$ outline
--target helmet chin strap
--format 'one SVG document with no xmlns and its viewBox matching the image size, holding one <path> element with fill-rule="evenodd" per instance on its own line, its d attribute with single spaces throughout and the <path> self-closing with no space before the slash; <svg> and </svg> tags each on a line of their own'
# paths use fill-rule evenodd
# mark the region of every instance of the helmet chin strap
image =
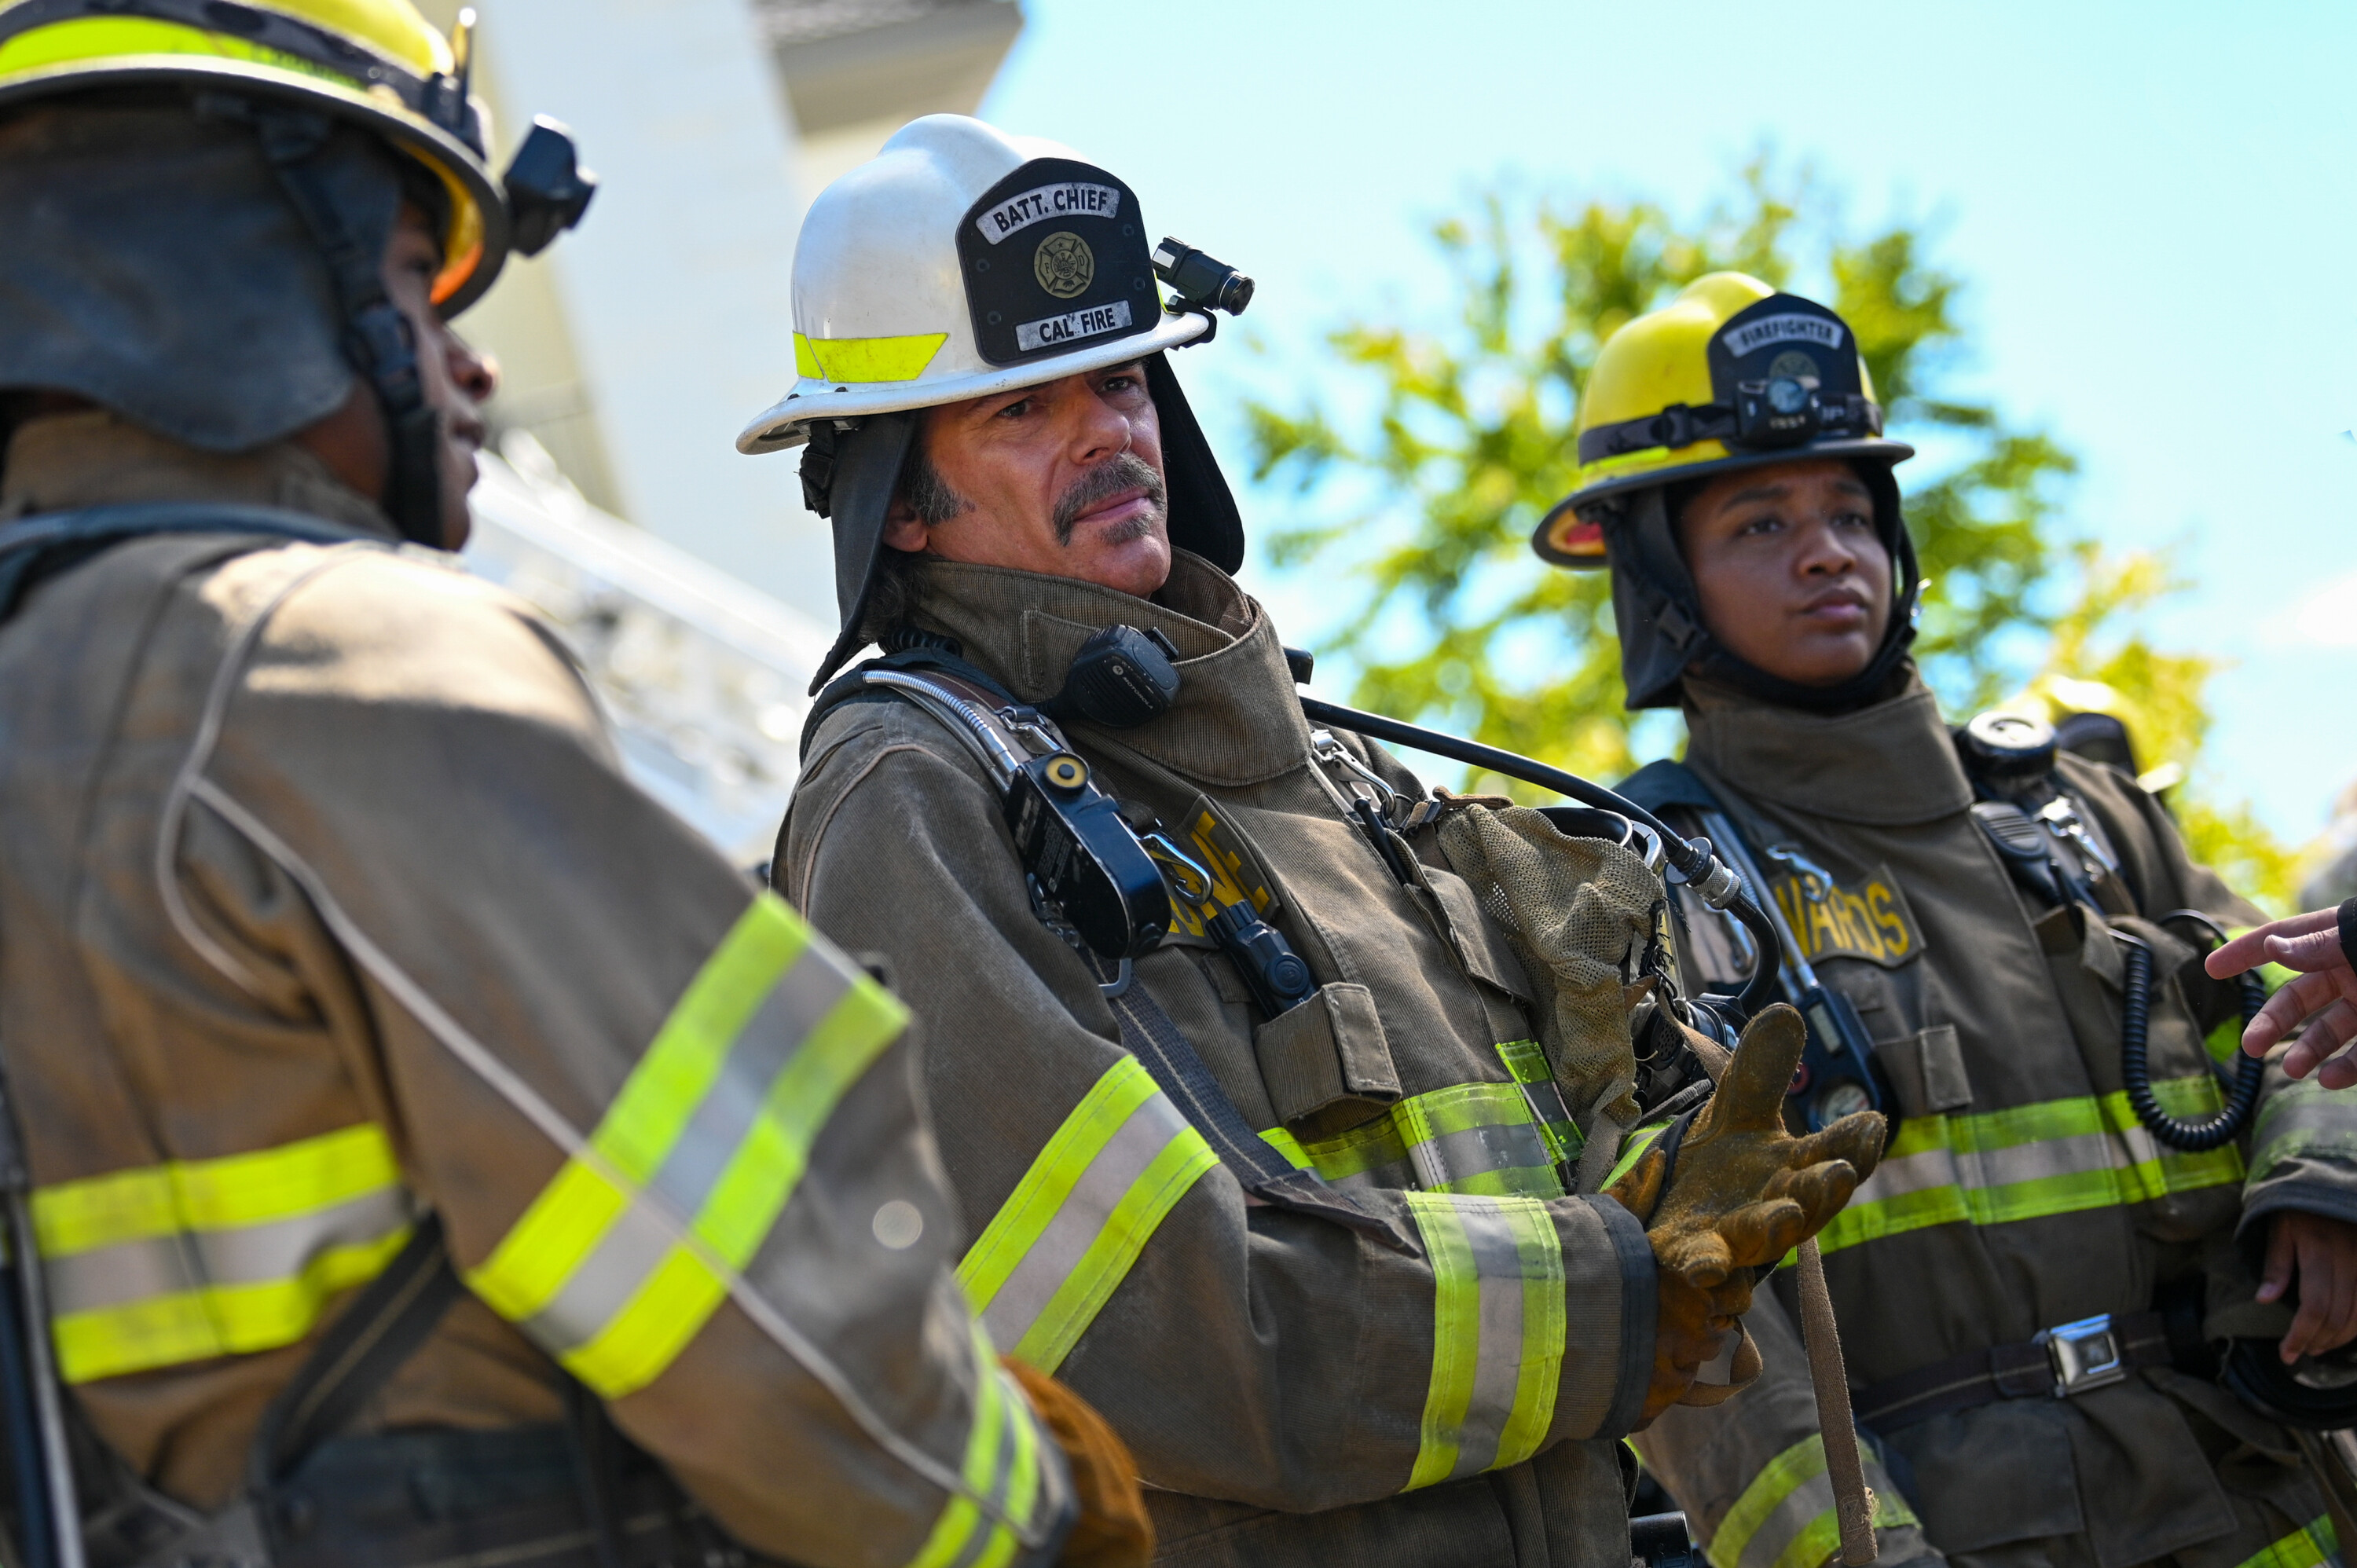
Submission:
<svg viewBox="0 0 2357 1568">
<path fill-rule="evenodd" d="M 280 185 L 321 252 L 345 319 L 344 354 L 374 391 L 387 424 L 391 459 L 386 489 L 378 500 L 405 539 L 440 549 L 445 545 L 438 460 L 440 427 L 436 412 L 425 402 L 413 326 L 391 300 L 383 284 L 381 250 L 365 242 L 366 225 L 340 192 L 328 167 L 337 123 L 322 113 L 221 95 L 208 95 L 203 107 L 253 124 Z"/>
</svg>

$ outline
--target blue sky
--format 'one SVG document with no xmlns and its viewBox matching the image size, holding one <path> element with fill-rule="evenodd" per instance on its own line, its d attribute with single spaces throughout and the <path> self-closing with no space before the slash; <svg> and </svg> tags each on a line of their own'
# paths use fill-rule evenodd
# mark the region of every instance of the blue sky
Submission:
<svg viewBox="0 0 2357 1568">
<path fill-rule="evenodd" d="M 2175 542 L 2194 587 L 2157 618 L 2161 640 L 2236 661 L 2215 684 L 2208 779 L 2217 794 L 2249 797 L 2280 834 L 2307 839 L 2357 765 L 2357 446 L 2341 434 L 2357 426 L 2357 119 L 2349 112 L 2357 7 L 2256 4 L 1684 5 L 1193 3 L 1153 7 L 1097 0 L 1024 0 L 1030 21 L 984 111 L 1009 129 L 1059 138 L 1125 176 L 1157 230 L 1178 234 L 1253 272 L 1262 285 L 1248 319 L 1278 351 L 1252 359 L 1222 341 L 1183 367 L 1203 404 L 1247 383 L 1279 398 L 1315 384 L 1314 334 L 1346 313 L 1440 322 L 1448 299 L 1423 228 L 1495 176 L 1567 193 L 1652 198 L 1696 212 L 1757 147 L 1815 165 L 1861 223 L 1898 215 L 1934 220 L 1937 262 L 1970 281 L 1963 309 L 1980 349 L 1964 378 L 2016 420 L 2046 428 L 2083 460 L 2068 510 L 2095 536 L 2124 547 Z M 1290 628 L 1318 617 L 1312 587 L 1252 569 L 1246 578 Z M 1242 457 L 1235 424 L 1202 409 L 1226 455 Z M 1274 521 L 1286 497 L 1246 497 L 1247 517 Z"/>
</svg>

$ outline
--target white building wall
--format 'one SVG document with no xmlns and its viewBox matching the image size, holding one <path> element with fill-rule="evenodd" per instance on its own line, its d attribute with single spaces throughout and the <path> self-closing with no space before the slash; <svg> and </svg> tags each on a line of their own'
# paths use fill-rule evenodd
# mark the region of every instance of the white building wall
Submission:
<svg viewBox="0 0 2357 1568">
<path fill-rule="evenodd" d="M 793 239 L 807 197 L 795 177 L 792 125 L 747 0 L 498 0 L 485 6 L 483 66 L 511 147 L 532 112 L 550 113 L 570 124 L 602 184 L 582 228 L 562 238 L 541 263 L 561 310 L 604 474 L 587 475 L 630 521 L 830 626 L 835 618 L 826 525 L 802 507 L 793 457 L 745 458 L 732 446 L 738 427 L 792 381 L 790 274 Z"/>
</svg>

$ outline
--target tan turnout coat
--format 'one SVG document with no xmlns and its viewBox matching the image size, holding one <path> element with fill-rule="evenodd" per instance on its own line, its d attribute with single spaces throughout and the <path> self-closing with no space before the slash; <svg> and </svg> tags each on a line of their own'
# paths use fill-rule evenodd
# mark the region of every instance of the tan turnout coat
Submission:
<svg viewBox="0 0 2357 1568">
<path fill-rule="evenodd" d="M 1821 1238 L 1853 1385 L 1864 1389 L 1932 1363 L 2099 1314 L 2147 1311 L 2165 1281 L 2203 1282 L 2214 1332 L 2227 1332 L 2252 1283 L 2236 1244 L 2256 1245 L 2267 1214 L 2296 1208 L 2357 1219 L 2357 1098 L 2322 1095 L 2272 1070 L 2254 1137 L 2208 1155 L 2160 1147 L 2126 1108 L 2120 1072 L 2121 949 L 2101 923 L 2032 915 L 1967 811 L 1973 794 L 1931 694 L 1919 682 L 1899 696 L 1843 717 L 1813 716 L 1689 683 L 1690 766 L 1735 816 L 1824 980 L 1853 999 L 1898 1101 L 1884 1163 Z M 2213 1384 L 2157 1367 L 2075 1398 L 2012 1399 L 1867 1435 L 1869 1483 L 1885 1501 L 1884 1563 L 1937 1552 L 1968 1563 L 2103 1568 L 2168 1560 L 2190 1568 L 2307 1568 L 2331 1547 L 2322 1498 L 2298 1467 L 2292 1440 Z M 1748 1320 L 1768 1362 L 1760 1386 L 1718 1410 L 1674 1410 L 1636 1441 L 1646 1460 L 1689 1511 L 1717 1568 L 1813 1568 L 1833 1546 L 1832 1503 L 1785 1277 Z M 2064 779 L 2094 811 L 2144 916 L 2193 907 L 2232 929 L 2259 916 L 2190 856 L 2164 807 L 2122 774 L 2064 754 Z M 2185 934 L 2135 925 L 2158 950 L 2150 1073 L 2178 1115 L 2219 1105 L 2201 1031 L 2235 1014 L 2233 991 L 2202 978 Z M 1688 905 L 1695 958 L 1720 976 L 1732 967 L 1713 920 Z"/>
<path fill-rule="evenodd" d="M 1030 1508 L 1053 1519 L 1064 1472 L 1023 1401 L 978 1350 L 947 1261 L 957 1224 L 923 1121 L 899 1009 L 782 907 L 625 779 L 592 694 L 553 633 L 526 607 L 430 553 L 391 547 L 383 522 L 297 449 L 212 459 L 93 415 L 27 425 L 10 450 L 5 517 L 129 499 L 295 505 L 345 524 L 350 542 L 325 546 L 225 532 L 136 540 L 38 583 L 0 636 L 0 1041 L 28 1146 L 65 1365 L 81 1417 L 143 1477 L 189 1504 L 215 1506 L 237 1485 L 258 1415 L 343 1300 L 431 1206 L 472 1291 L 367 1409 L 364 1428 L 500 1428 L 560 1419 L 563 1349 L 616 1417 L 747 1544 L 807 1563 L 900 1565 L 965 1515 L 879 1446 L 747 1310 L 752 1305 L 825 1354 L 885 1423 L 955 1472 L 979 1418 L 998 1424 L 985 1456 L 1023 1451 L 1039 1465 Z M 737 1297 L 675 1238 L 681 1212 L 742 1276 Z M 564 1144 L 593 1136 L 605 1163 L 653 1192 L 630 1203 Z"/>
<path fill-rule="evenodd" d="M 1261 1022 L 1232 962 L 1200 939 L 1169 943 L 1136 962 L 1135 980 L 1174 1021 L 1253 1127 L 1285 1133 L 1326 1173 L 1425 1240 L 1410 1258 L 1331 1223 L 1248 1203 L 1240 1184 L 1215 1165 L 1151 1165 L 1185 1140 L 1157 1095 L 1125 1127 L 1157 1131 L 1139 1149 L 1112 1136 L 1102 1096 L 1135 1077 L 1095 975 L 1034 916 L 995 789 L 940 722 L 901 700 L 848 702 L 818 723 L 773 871 L 779 888 L 851 949 L 882 954 L 898 991 L 938 1026 L 925 1064 L 942 1147 L 974 1245 L 964 1272 L 1001 1348 L 1049 1364 L 1110 1418 L 1139 1459 L 1167 1564 L 1355 1564 L 1361 1568 L 1622 1567 L 1628 1557 L 1620 1437 L 1641 1406 L 1653 1348 L 1653 1262 L 1636 1221 L 1610 1199 L 1570 1197 L 1528 1168 L 1471 1176 L 1463 1197 L 1435 1190 L 1441 1167 L 1489 1134 L 1448 1120 L 1453 1106 L 1489 1105 L 1499 1145 L 1538 1146 L 1501 1047 L 1532 1036 L 1514 959 L 1424 832 L 1413 887 L 1401 884 L 1336 799 L 1361 775 L 1318 760 L 1275 629 L 1259 606 L 1210 564 L 1184 553 L 1152 602 L 1078 582 L 929 560 L 915 565 L 915 624 L 956 638 L 968 658 L 1028 702 L 1053 694 L 1084 639 L 1116 622 L 1163 630 L 1178 648 L 1183 687 L 1171 713 L 1133 730 L 1065 726 L 1103 786 L 1185 836 L 1209 809 L 1227 822 L 1236 874 L 1274 892 L 1272 918 L 1323 989 L 1275 1023 Z M 1421 788 L 1379 751 L 1352 755 L 1410 794 Z"/>
</svg>

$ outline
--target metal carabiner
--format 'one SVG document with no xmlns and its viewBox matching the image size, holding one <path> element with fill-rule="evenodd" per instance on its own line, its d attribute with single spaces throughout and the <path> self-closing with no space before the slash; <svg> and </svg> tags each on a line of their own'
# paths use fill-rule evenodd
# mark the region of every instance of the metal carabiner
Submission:
<svg viewBox="0 0 2357 1568">
<path fill-rule="evenodd" d="M 1211 901 L 1215 880 L 1209 870 L 1183 851 L 1158 828 L 1138 835 L 1148 854 L 1171 884 L 1173 893 L 1189 906 L 1199 908 Z"/>
</svg>

